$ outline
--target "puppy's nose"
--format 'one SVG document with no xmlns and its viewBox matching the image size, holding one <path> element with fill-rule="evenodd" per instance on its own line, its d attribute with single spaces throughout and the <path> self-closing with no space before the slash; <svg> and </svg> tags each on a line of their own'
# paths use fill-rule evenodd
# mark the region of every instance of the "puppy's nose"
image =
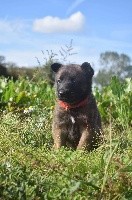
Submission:
<svg viewBox="0 0 132 200">
<path fill-rule="evenodd" d="M 64 90 L 60 90 L 59 92 L 59 96 L 62 97 L 65 95 L 65 91 Z"/>
<path fill-rule="evenodd" d="M 64 90 L 60 90 L 59 93 L 59 97 L 65 97 L 68 93 L 68 91 Z"/>
</svg>

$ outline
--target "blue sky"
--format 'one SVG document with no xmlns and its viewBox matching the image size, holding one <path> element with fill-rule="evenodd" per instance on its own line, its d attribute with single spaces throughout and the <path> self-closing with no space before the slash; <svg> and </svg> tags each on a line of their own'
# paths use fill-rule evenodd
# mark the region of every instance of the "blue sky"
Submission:
<svg viewBox="0 0 132 200">
<path fill-rule="evenodd" d="M 100 53 L 107 51 L 116 51 L 119 53 L 124 53 L 132 58 L 132 1 L 130 0 L 65 0 L 1 0 L 0 25 L 0 55 L 4 55 L 7 61 L 11 61 L 17 64 L 26 66 L 37 65 L 36 56 L 42 64 L 44 61 L 42 51 L 42 49 L 47 57 L 46 50 L 52 50 L 56 53 L 58 53 L 61 47 L 65 47 L 65 45 L 70 43 L 71 39 L 73 39 L 73 47 L 76 54 L 68 58 L 68 62 L 76 63 L 80 64 L 86 61 L 90 62 L 97 71 L 99 67 L 98 61 Z M 61 57 L 57 56 L 60 60 Z"/>
</svg>

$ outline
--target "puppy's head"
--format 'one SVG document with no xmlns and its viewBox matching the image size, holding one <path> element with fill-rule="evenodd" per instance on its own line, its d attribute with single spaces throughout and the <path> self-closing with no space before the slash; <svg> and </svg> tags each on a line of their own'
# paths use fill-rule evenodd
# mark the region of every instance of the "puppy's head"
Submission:
<svg viewBox="0 0 132 200">
<path fill-rule="evenodd" d="M 78 65 L 62 65 L 58 63 L 55 63 L 51 65 L 52 70 L 55 72 L 55 78 L 56 92 L 59 99 L 65 102 L 73 104 L 79 102 L 87 97 L 91 92 L 92 76 L 94 75 L 94 71 L 89 63 L 85 62 L 80 66 Z"/>
</svg>

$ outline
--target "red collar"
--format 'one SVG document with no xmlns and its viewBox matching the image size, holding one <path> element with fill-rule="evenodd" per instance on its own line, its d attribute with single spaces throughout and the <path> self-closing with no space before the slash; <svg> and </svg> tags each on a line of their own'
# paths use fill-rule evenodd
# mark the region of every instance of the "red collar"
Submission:
<svg viewBox="0 0 132 200">
<path fill-rule="evenodd" d="M 86 98 L 80 102 L 76 104 L 72 105 L 68 103 L 64 102 L 60 100 L 58 100 L 59 106 L 65 109 L 66 110 L 68 110 L 76 108 L 85 106 L 88 102 L 88 97 Z"/>
</svg>

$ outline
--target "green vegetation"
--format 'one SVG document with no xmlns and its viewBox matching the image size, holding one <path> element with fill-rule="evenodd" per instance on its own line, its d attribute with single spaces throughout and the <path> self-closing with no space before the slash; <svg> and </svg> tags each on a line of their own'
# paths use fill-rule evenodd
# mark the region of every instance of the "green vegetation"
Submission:
<svg viewBox="0 0 132 200">
<path fill-rule="evenodd" d="M 54 97 L 53 88 L 49 85 L 43 80 L 41 80 L 37 82 L 27 79 L 18 79 L 17 81 L 9 80 L 2 78 L 4 79 L 0 79 L 0 102 L 1 108 L 5 108 L 9 111 L 18 110 L 19 112 L 22 108 L 22 110 L 27 109 L 32 106 L 43 107 L 43 106 L 48 107 L 51 105 L 53 105 L 54 99 Z"/>
<path fill-rule="evenodd" d="M 12 80 L 0 79 L 0 101 L 1 109 L 0 132 L 0 200 L 56 200 L 131 200 L 132 198 L 132 138 L 131 130 L 132 114 L 131 110 L 132 100 L 132 81 L 128 79 L 122 83 L 115 77 L 111 80 L 111 84 L 100 91 L 97 88 L 93 91 L 96 97 L 103 121 L 104 139 L 104 143 L 95 151 L 89 153 L 81 151 L 73 151 L 69 149 L 62 149 L 56 152 L 52 147 L 53 143 L 51 133 L 52 116 L 55 97 L 53 88 L 42 80 L 36 82 L 26 79 L 20 79 L 14 82 Z"/>
<path fill-rule="evenodd" d="M 100 86 L 105 86 L 109 84 L 112 76 L 116 76 L 119 78 L 117 79 L 124 80 L 126 78 L 131 78 L 132 76 L 132 68 L 131 59 L 128 55 L 124 54 L 120 54 L 116 52 L 111 51 L 107 51 L 105 52 L 100 54 L 100 60 L 99 58 L 100 64 L 100 69 L 94 79 L 94 82 Z"/>
</svg>

